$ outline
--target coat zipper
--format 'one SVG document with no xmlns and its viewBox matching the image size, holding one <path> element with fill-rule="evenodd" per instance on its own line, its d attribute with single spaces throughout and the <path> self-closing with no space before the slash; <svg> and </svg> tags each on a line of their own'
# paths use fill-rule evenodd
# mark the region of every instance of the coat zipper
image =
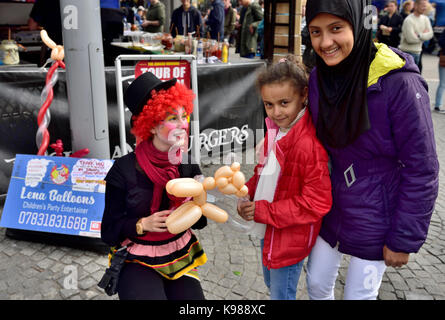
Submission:
<svg viewBox="0 0 445 320">
<path fill-rule="evenodd" d="M 269 249 L 268 258 L 268 269 L 270 269 L 271 261 L 272 246 L 274 237 L 274 231 L 275 229 L 276 228 L 272 227 L 272 232 L 270 245 Z"/>
<path fill-rule="evenodd" d="M 275 229 L 272 225 L 272 233 L 271 238 L 268 255 L 268 267 L 269 271 L 271 267 L 271 260 L 272 248 L 274 237 L 274 233 Z M 278 184 L 281 178 L 282 174 L 282 169 L 280 165 L 280 172 L 277 180 L 277 184 L 275 189 L 274 192 L 274 196 L 273 201 L 275 201 L 276 192 L 278 187 Z M 275 146 L 275 150 L 277 150 L 282 153 L 283 153 L 281 149 L 278 144 L 278 141 L 276 141 L 276 137 L 275 136 L 274 142 Z M 275 155 L 277 163 L 279 164 L 278 158 L 278 154 L 279 153 L 275 152 Z M 269 152 L 268 157 L 270 154 Z"/>
<path fill-rule="evenodd" d="M 311 224 L 309 238 L 308 247 L 309 249 L 312 243 L 312 238 L 313 234 L 314 226 L 315 225 Z"/>
</svg>

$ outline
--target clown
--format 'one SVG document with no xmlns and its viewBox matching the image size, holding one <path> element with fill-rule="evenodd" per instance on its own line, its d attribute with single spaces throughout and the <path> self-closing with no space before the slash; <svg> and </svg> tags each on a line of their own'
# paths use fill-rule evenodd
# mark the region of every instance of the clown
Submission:
<svg viewBox="0 0 445 320">
<path fill-rule="evenodd" d="M 144 73 L 133 81 L 124 94 L 124 101 L 131 112 L 131 131 L 136 137 L 136 147 L 134 151 L 116 160 L 106 178 L 105 206 L 101 228 L 101 239 L 110 246 L 126 247 L 127 256 L 117 279 L 113 279 L 120 299 L 205 299 L 195 268 L 208 260 L 202 247 L 190 228 L 178 234 L 172 234 L 167 230 L 166 221 L 169 214 L 186 200 L 167 193 L 165 188 L 168 181 L 180 178 L 192 178 L 201 174 L 199 166 L 189 161 L 185 164 L 181 164 L 183 151 L 187 150 L 189 118 L 193 110 L 194 93 L 174 79 L 163 82 L 151 73 Z M 206 216 L 201 216 L 191 228 L 200 229 L 207 225 Z"/>
</svg>

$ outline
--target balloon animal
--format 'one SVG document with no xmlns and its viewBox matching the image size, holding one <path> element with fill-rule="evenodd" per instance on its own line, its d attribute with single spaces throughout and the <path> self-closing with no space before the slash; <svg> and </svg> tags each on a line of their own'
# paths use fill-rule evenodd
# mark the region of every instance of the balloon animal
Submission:
<svg viewBox="0 0 445 320">
<path fill-rule="evenodd" d="M 36 143 L 38 147 L 38 155 L 43 155 L 46 153 L 50 139 L 48 128 L 51 117 L 49 108 L 53 100 L 54 96 L 53 88 L 58 79 L 58 75 L 57 71 L 59 67 L 65 69 L 66 67 L 63 61 L 64 57 L 64 47 L 56 44 L 53 40 L 52 41 L 45 30 L 41 30 L 40 35 L 43 42 L 51 49 L 51 60 L 53 60 L 53 64 L 48 71 L 46 79 L 46 83 L 41 95 L 41 99 L 42 105 L 39 111 L 37 119 L 38 125 L 38 130 L 36 134 Z M 59 138 L 55 143 L 50 145 L 51 148 L 55 149 L 56 155 L 61 157 L 63 154 L 63 143 Z M 82 157 L 89 153 L 89 149 L 85 148 L 72 153 L 70 157 Z"/>
<path fill-rule="evenodd" d="M 52 40 L 50 38 L 45 30 L 41 30 L 40 34 L 42 42 L 43 42 L 51 49 L 52 49 L 51 55 L 51 59 L 55 61 L 62 61 L 64 58 L 64 50 L 63 46 L 59 45 L 58 45 Z"/>
<path fill-rule="evenodd" d="M 239 197 L 243 197 L 247 195 L 248 189 L 245 183 L 245 179 L 244 175 L 240 170 L 240 165 L 237 161 L 230 166 L 225 166 L 221 167 L 215 172 L 214 177 L 206 177 L 201 183 L 191 178 L 180 178 L 171 180 L 167 183 L 166 188 L 167 192 L 177 197 L 193 197 L 193 200 L 184 203 L 171 213 L 166 220 L 167 229 L 170 233 L 177 234 L 189 228 L 198 221 L 202 215 L 219 223 L 223 223 L 227 221 L 228 217 L 228 213 L 224 210 L 214 205 L 207 202 L 207 191 L 217 187 L 219 191 L 227 195 L 233 194 Z"/>
</svg>

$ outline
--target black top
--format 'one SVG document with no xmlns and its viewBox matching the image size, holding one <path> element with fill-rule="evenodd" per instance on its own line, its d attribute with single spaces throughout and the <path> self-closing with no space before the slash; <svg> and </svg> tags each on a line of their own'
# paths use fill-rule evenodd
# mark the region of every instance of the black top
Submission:
<svg viewBox="0 0 445 320">
<path fill-rule="evenodd" d="M 134 238 L 138 237 L 136 230 L 136 224 L 139 219 L 147 216 L 150 211 L 154 185 L 137 163 L 135 153 L 132 152 L 116 160 L 106 176 L 105 207 L 101 227 L 101 237 L 104 242 L 111 246 L 115 246 L 119 244 L 127 238 Z M 181 177 L 192 177 L 202 174 L 198 164 L 181 164 L 178 168 Z M 165 189 L 159 211 L 169 210 L 169 199 Z M 207 225 L 207 219 L 203 216 L 195 224 L 192 228 L 197 229 L 201 229 Z"/>
<path fill-rule="evenodd" d="M 384 43 L 390 46 L 397 48 L 400 43 L 400 33 L 402 29 L 403 20 L 402 16 L 395 12 L 391 18 L 387 15 L 381 17 L 378 26 L 378 34 L 377 32 L 379 42 Z M 387 36 L 382 34 L 380 27 L 382 25 L 389 27 L 393 27 L 391 33 Z"/>
<path fill-rule="evenodd" d="M 200 36 L 205 37 L 202 19 L 200 11 L 193 6 L 190 7 L 188 11 L 184 11 L 182 4 L 181 6 L 175 9 L 172 14 L 170 28 L 172 37 L 176 37 L 178 31 L 179 35 L 184 35 L 184 24 L 187 28 L 186 35 L 192 32 L 197 31 L 197 27 L 199 26 L 199 30 Z"/>
</svg>

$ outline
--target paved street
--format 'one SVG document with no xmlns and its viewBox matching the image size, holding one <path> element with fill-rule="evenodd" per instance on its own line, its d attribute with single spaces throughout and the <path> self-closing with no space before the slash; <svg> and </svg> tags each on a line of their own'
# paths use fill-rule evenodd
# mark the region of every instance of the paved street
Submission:
<svg viewBox="0 0 445 320">
<path fill-rule="evenodd" d="M 102 251 L 25 241 L 12 239 L 5 234 L 6 230 L 0 227 L 0 299 L 117 299 L 117 296 L 109 297 L 96 286 L 107 266 L 107 254 Z M 270 299 L 263 281 L 259 245 L 259 240 L 242 234 L 236 231 L 227 223 L 222 225 L 209 221 L 208 227 L 196 233 L 203 245 L 208 257 L 208 262 L 199 269 L 206 298 L 217 300 L 241 299 L 254 300 Z M 388 268 L 384 276 L 379 295 L 381 300 L 445 299 L 445 184 L 445 114 L 432 113 L 438 152 L 441 166 L 439 195 L 426 243 L 417 254 L 412 254 L 408 265 L 398 269 Z M 438 81 L 437 57 L 425 54 L 423 62 L 424 68 L 423 74 L 429 85 L 430 98 L 433 104 Z M 347 260 L 345 256 L 339 273 L 335 298 L 342 299 Z M 305 281 L 305 267 L 300 279 L 298 295 L 298 299 L 308 299 Z M 206 176 L 212 176 L 218 165 L 203 165 L 203 171 Z M 241 167 L 247 177 L 251 177 L 253 165 Z"/>
</svg>

